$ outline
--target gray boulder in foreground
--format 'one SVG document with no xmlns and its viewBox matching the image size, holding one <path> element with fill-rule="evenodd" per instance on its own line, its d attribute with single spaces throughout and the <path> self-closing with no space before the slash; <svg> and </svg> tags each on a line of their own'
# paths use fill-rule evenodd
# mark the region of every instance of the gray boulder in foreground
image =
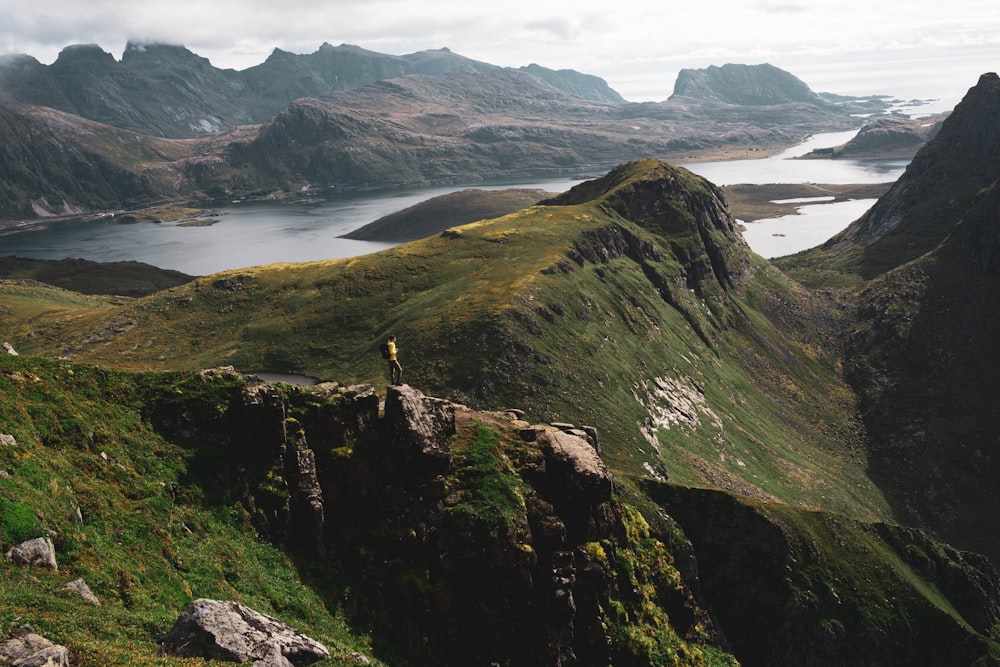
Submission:
<svg viewBox="0 0 1000 667">
<path fill-rule="evenodd" d="M 38 537 L 18 544 L 10 549 L 5 556 L 8 561 L 21 565 L 39 565 L 58 571 L 54 545 L 51 539 L 46 537 Z"/>
<path fill-rule="evenodd" d="M 273 655 L 275 649 L 294 666 L 308 665 L 327 658 L 330 654 L 326 647 L 284 623 L 234 601 L 221 601 L 198 598 L 179 617 L 163 642 L 163 652 L 183 657 L 199 657 L 240 663 L 263 660 Z"/>
<path fill-rule="evenodd" d="M 32 631 L 25 632 L 0 643 L 0 665 L 16 665 L 22 667 L 69 667 L 69 652 L 66 647 L 54 643 Z"/>
</svg>

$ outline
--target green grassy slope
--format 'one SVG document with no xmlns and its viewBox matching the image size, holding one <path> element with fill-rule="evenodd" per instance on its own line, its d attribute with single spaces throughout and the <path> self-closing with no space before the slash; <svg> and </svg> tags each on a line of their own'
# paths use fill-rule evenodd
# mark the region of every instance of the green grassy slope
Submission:
<svg viewBox="0 0 1000 667">
<path fill-rule="evenodd" d="M 3 355 L 0 362 L 0 433 L 14 436 L 16 444 L 0 446 L 0 520 L 0 546 L 5 551 L 18 541 L 46 534 L 53 535 L 60 571 L 15 566 L 0 558 L 0 633 L 5 634 L 28 621 L 44 636 L 71 647 L 76 665 L 189 665 L 229 664 L 160 656 L 159 644 L 181 611 L 196 597 L 236 600 L 281 619 L 324 643 L 334 656 L 345 657 L 355 650 L 367 651 L 365 639 L 354 635 L 296 570 L 285 553 L 259 539 L 240 505 L 220 504 L 198 481 L 197 471 L 189 467 L 197 452 L 165 439 L 151 427 L 148 411 L 154 396 L 210 403 L 225 394 L 227 381 L 201 382 L 195 377 L 172 374 L 135 375 L 65 362 Z M 102 602 L 98 607 L 59 587 L 81 576 Z"/>
<path fill-rule="evenodd" d="M 373 255 L 345 260 L 252 268 L 215 275 L 110 309 L 32 323 L 43 334 L 11 341 L 23 352 L 70 354 L 76 359 L 138 370 L 211 367 L 228 363 L 242 370 L 294 371 L 347 383 L 385 384 L 385 370 L 376 346 L 390 333 L 398 335 L 405 381 L 429 393 L 481 406 L 517 405 L 537 418 L 599 424 L 609 443 L 605 456 L 619 473 L 642 476 L 666 472 L 672 480 L 874 519 L 889 517 L 889 507 L 869 479 L 852 397 L 839 378 L 837 357 L 825 344 L 826 308 L 746 249 L 713 186 L 683 170 L 649 161 L 631 163 L 552 202 L 493 220 L 475 223 Z"/>
</svg>

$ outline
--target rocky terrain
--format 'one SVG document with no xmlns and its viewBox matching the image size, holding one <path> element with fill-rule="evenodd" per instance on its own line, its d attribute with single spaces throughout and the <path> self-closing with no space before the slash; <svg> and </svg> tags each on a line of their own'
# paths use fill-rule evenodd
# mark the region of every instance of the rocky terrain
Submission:
<svg viewBox="0 0 1000 667">
<path fill-rule="evenodd" d="M 846 158 L 861 159 L 875 157 L 897 157 L 910 158 L 930 139 L 940 130 L 941 124 L 946 114 L 939 114 L 932 117 L 915 118 L 915 119 L 896 117 L 877 118 L 861 128 L 856 136 L 843 145 L 811 151 L 805 158 Z"/>
<path fill-rule="evenodd" d="M 242 125 L 266 122 L 294 100 L 347 90 L 378 81 L 414 74 L 437 75 L 460 72 L 489 73 L 502 68 L 453 54 L 447 49 L 425 51 L 403 56 L 381 54 L 350 45 L 321 45 L 315 53 L 301 55 L 275 49 L 265 62 L 242 71 L 217 69 L 207 60 L 180 46 L 158 43 L 128 43 L 119 61 L 95 44 L 68 45 L 51 66 L 43 65 L 29 55 L 8 55 L 0 59 L 0 102 L 15 102 L 52 108 L 91 120 L 155 137 L 182 138 L 226 131 Z M 522 70 L 565 92 L 593 101 L 615 103 L 624 101 L 601 79 L 569 70 L 555 71 L 534 64 Z"/>
<path fill-rule="evenodd" d="M 0 222 L 136 209 L 165 202 L 202 204 L 236 198 L 286 196 L 293 193 L 478 182 L 495 179 L 602 172 L 622 162 L 646 156 L 678 161 L 729 155 L 766 154 L 815 132 L 857 128 L 857 114 L 883 112 L 889 103 L 883 98 L 840 98 L 835 104 L 819 94 L 804 94 L 799 80 L 770 66 L 745 67 L 720 82 L 711 77 L 697 88 L 686 84 L 667 102 L 635 104 L 624 101 L 597 77 L 532 65 L 518 70 L 477 63 L 446 50 L 391 57 L 348 46 L 322 48 L 304 57 L 277 51 L 262 65 L 239 72 L 220 70 L 182 47 L 130 44 L 120 62 L 94 45 L 69 46 L 50 67 L 27 56 L 6 56 L 0 64 L 0 123 L 6 139 L 0 149 Z M 746 91 L 745 103 L 733 103 L 710 91 Z"/>
<path fill-rule="evenodd" d="M 994 389 L 988 377 L 998 357 L 993 337 L 997 331 L 997 231 L 996 184 L 1000 176 L 994 118 L 1000 103 L 1000 77 L 986 73 L 948 118 L 935 138 L 916 155 L 906 171 L 868 213 L 822 247 L 793 257 L 781 265 L 792 274 L 806 267 L 813 273 L 831 269 L 871 278 L 858 293 L 859 323 L 847 340 L 851 361 L 848 373 L 861 398 L 861 405 L 873 435 L 872 469 L 897 499 L 900 515 L 932 526 L 943 534 L 972 539 L 978 548 L 991 551 L 998 545 L 996 532 L 974 528 L 998 506 L 993 485 L 985 481 L 999 474 L 989 443 L 998 421 Z M 916 397 L 924 391 L 932 403 Z M 959 495 L 967 499 L 956 505 Z"/>
<path fill-rule="evenodd" d="M 703 69 L 682 69 L 679 73 L 670 99 L 679 100 L 683 98 L 736 106 L 772 106 L 790 103 L 803 103 L 819 106 L 833 105 L 835 98 L 820 95 L 812 91 L 807 84 L 791 74 L 769 64 L 755 65 L 726 64 L 722 66 L 713 66 Z"/>
</svg>

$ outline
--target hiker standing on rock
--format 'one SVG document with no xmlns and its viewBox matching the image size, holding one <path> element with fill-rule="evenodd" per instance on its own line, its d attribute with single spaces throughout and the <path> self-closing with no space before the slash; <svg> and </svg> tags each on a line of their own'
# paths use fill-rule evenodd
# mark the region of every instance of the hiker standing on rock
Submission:
<svg viewBox="0 0 1000 667">
<path fill-rule="evenodd" d="M 396 337 L 392 334 L 388 339 L 387 344 L 388 360 L 391 383 L 393 385 L 397 385 L 401 383 L 402 368 L 397 359 L 397 352 Z"/>
</svg>

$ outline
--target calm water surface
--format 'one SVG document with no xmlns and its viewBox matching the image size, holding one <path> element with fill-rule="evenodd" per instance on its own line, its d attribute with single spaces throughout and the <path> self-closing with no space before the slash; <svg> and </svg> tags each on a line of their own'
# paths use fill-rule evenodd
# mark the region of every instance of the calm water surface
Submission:
<svg viewBox="0 0 1000 667">
<path fill-rule="evenodd" d="M 801 206 L 797 210 L 799 214 L 769 219 L 763 219 L 744 224 L 744 237 L 750 247 L 761 256 L 771 258 L 788 255 L 820 245 L 841 231 L 849 224 L 863 215 L 878 200 L 872 199 L 860 199 L 829 204 Z"/>
<path fill-rule="evenodd" d="M 854 136 L 858 131 L 850 131 L 814 135 L 801 144 L 773 156 L 764 159 L 692 163 L 686 163 L 681 165 L 720 186 L 738 184 L 807 183 L 849 184 L 893 182 L 902 174 L 910 160 L 837 160 L 817 159 L 797 160 L 792 158 L 804 155 L 816 148 L 832 147 L 842 144 Z"/>
<path fill-rule="evenodd" d="M 101 221 L 56 223 L 0 235 L 0 254 L 46 259 L 81 258 L 97 261 L 139 261 L 199 276 L 225 270 L 281 262 L 298 262 L 354 256 L 378 251 L 394 244 L 350 240 L 337 237 L 391 213 L 436 196 L 471 187 L 486 189 L 521 187 L 563 192 L 579 181 L 567 178 L 532 182 L 446 187 L 376 193 L 343 195 L 312 203 L 251 202 L 219 207 L 218 223 L 206 226 L 184 226 L 174 223 L 118 225 Z M 853 132 L 818 135 L 783 154 L 764 159 L 683 164 L 690 170 L 719 185 L 742 183 L 863 183 L 895 181 L 904 170 L 907 160 L 790 160 L 815 148 L 838 145 L 849 139 Z M 854 208 L 839 205 L 809 206 L 826 210 L 836 218 L 824 226 L 804 224 L 804 216 L 788 216 L 771 228 L 759 222 L 750 224 L 745 237 L 753 250 L 770 257 L 781 239 L 779 255 L 818 245 L 855 219 Z M 813 242 L 819 228 L 826 236 Z"/>
</svg>

